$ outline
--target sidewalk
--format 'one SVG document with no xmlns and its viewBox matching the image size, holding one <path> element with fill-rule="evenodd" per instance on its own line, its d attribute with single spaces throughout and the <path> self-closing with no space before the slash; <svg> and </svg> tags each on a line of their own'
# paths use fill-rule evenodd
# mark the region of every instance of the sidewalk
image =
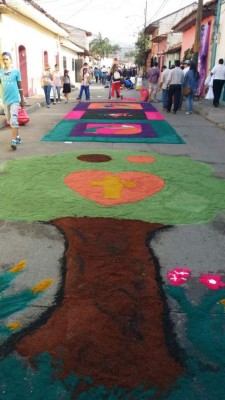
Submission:
<svg viewBox="0 0 225 400">
<path fill-rule="evenodd" d="M 225 130 L 225 105 L 221 105 L 217 108 L 213 106 L 212 101 L 212 100 L 201 99 L 201 100 L 194 101 L 193 109 L 195 113 L 199 114 L 203 117 L 216 125 Z"/>
</svg>

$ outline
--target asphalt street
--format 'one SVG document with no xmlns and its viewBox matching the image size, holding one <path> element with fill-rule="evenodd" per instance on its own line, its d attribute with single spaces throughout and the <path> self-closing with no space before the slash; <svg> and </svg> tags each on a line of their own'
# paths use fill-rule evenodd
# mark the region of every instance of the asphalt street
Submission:
<svg viewBox="0 0 225 400">
<path fill-rule="evenodd" d="M 77 102 L 78 88 L 71 93 L 69 103 L 61 102 L 48 108 L 45 105 L 43 97 L 28 99 L 27 109 L 30 119 L 29 123 L 19 129 L 22 141 L 15 152 L 10 149 L 11 132 L 9 127 L 4 127 L 4 117 L 1 115 L 0 146 L 1 171 L 4 171 L 4 163 L 25 157 L 51 155 L 58 153 L 68 153 L 77 150 L 135 150 L 179 157 L 186 156 L 192 159 L 209 165 L 214 168 L 216 178 L 225 179 L 225 115 L 223 106 L 215 110 L 211 104 L 204 100 L 195 103 L 194 107 L 195 113 L 186 116 L 184 109 L 179 111 L 176 115 L 166 113 L 163 109 L 160 101 L 154 105 L 164 116 L 186 143 L 178 144 L 101 143 L 93 142 L 83 143 L 45 142 L 39 141 L 64 115 L 72 109 Z M 167 272 L 175 264 L 187 268 L 191 268 L 193 272 L 193 277 L 196 281 L 187 292 L 192 302 L 198 302 L 203 293 L 197 283 L 197 277 L 203 272 L 224 274 L 225 246 L 225 210 L 217 215 L 213 221 L 204 224 L 182 225 L 158 233 L 152 243 L 152 248 L 159 261 L 162 268 L 162 276 L 165 280 Z M 42 278 L 46 273 L 50 276 L 54 275 L 55 279 L 54 284 L 41 298 L 39 302 L 24 312 L 23 316 L 25 323 L 29 324 L 31 319 L 37 317 L 43 309 L 47 310 L 54 300 L 54 294 L 60 282 L 60 266 L 58 261 L 63 250 L 64 240 L 60 233 L 48 225 L 43 232 L 38 223 L 30 225 L 24 222 L 24 229 L 20 226 L 18 231 L 16 221 L 0 221 L 0 232 L 1 264 L 8 267 L 13 258 L 15 263 L 27 256 L 29 260 L 29 272 L 17 280 L 17 290 L 30 286 L 35 277 Z M 103 101 L 108 99 L 108 89 L 99 84 L 92 83 L 90 87 L 91 100 Z M 182 343 L 183 330 L 182 317 L 175 303 L 171 300 L 170 305 L 174 319 L 178 337 Z M 136 97 L 139 101 L 139 91 L 134 90 L 130 91 L 124 90 L 124 98 Z M 35 247 L 32 241 L 28 247 L 27 244 L 32 236 L 37 239 Z M 40 259 L 44 260 L 44 271 L 41 271 L 39 264 Z M 29 254 L 24 254 L 27 250 L 29 248 Z M 18 214 L 20 205 L 18 203 Z"/>
<path fill-rule="evenodd" d="M 178 134 L 184 138 L 186 144 L 147 144 L 84 142 L 69 143 L 59 142 L 41 142 L 40 139 L 68 112 L 77 104 L 76 98 L 78 93 L 78 88 L 71 93 L 69 103 L 65 104 L 63 100 L 58 104 L 54 105 L 47 109 L 43 97 L 36 97 L 28 99 L 27 111 L 31 121 L 19 130 L 23 141 L 16 151 L 12 151 L 10 147 L 11 132 L 9 127 L 2 127 L 0 134 L 0 154 L 1 166 L 7 161 L 29 156 L 48 155 L 76 150 L 135 150 L 157 153 L 164 155 L 186 156 L 194 160 L 206 163 L 213 167 L 215 171 L 215 176 L 225 180 L 225 130 L 219 127 L 218 123 L 225 125 L 225 115 L 223 106 L 215 109 L 208 101 L 203 100 L 194 104 L 195 113 L 186 116 L 184 109 L 179 111 L 176 115 L 166 113 L 163 109 L 160 101 L 154 105 L 165 117 L 170 124 L 175 128 Z M 165 271 L 171 266 L 172 260 L 176 259 L 183 266 L 195 265 L 196 271 L 204 264 L 204 271 L 224 271 L 225 247 L 225 212 L 217 216 L 216 220 L 208 224 L 200 225 L 180 226 L 171 232 L 162 232 L 161 236 L 153 246 Z M 91 100 L 103 101 L 108 99 L 108 89 L 99 84 L 92 83 L 90 87 L 91 95 Z M 1 239 L 1 259 L 4 260 L 4 252 L 10 253 L 11 240 L 4 233 L 5 221 L 1 227 L 2 232 Z M 123 90 L 124 98 L 136 97 L 139 101 L 140 93 L 136 90 Z M 4 125 L 5 117 L 1 116 L 1 124 Z M 209 117 L 215 121 L 208 121 Z"/>
</svg>

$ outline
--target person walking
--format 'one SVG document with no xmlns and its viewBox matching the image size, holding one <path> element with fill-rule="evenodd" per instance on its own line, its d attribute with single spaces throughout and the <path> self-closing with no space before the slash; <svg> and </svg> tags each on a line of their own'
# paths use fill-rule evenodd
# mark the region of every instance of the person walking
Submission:
<svg viewBox="0 0 225 400">
<path fill-rule="evenodd" d="M 220 98 L 224 83 L 225 83 L 225 68 L 224 61 L 223 59 L 219 59 L 219 61 L 217 65 L 215 65 L 211 71 L 211 76 L 213 76 L 213 92 L 214 96 L 213 103 L 214 107 L 218 107 L 220 103 L 219 102 Z"/>
<path fill-rule="evenodd" d="M 56 102 L 56 93 L 57 95 L 57 99 L 59 103 L 60 101 L 60 90 L 62 86 L 62 83 L 61 74 L 59 70 L 59 65 L 57 64 L 55 64 L 54 69 L 52 73 L 52 78 L 53 78 L 52 82 L 53 94 L 53 103 L 55 106 Z"/>
<path fill-rule="evenodd" d="M 199 72 L 197 70 L 195 63 L 191 61 L 190 63 L 190 67 L 189 71 L 185 74 L 183 83 L 183 87 L 187 87 L 190 88 L 190 92 L 186 97 L 186 113 L 187 115 L 192 113 L 193 109 L 193 98 L 198 86 L 200 78 Z"/>
<path fill-rule="evenodd" d="M 19 136 L 19 132 L 18 113 L 19 107 L 24 108 L 25 104 L 24 98 L 20 71 L 17 69 L 12 69 L 12 58 L 10 52 L 2 52 L 2 61 L 4 68 L 0 70 L 0 81 L 2 89 L 2 100 L 5 114 L 6 118 L 10 123 L 12 135 L 11 146 L 13 150 L 17 150 L 17 145 L 21 143 L 21 137 Z"/>
<path fill-rule="evenodd" d="M 87 62 L 85 62 L 81 68 L 80 71 L 81 84 L 79 94 L 77 98 L 75 99 L 79 101 L 81 100 L 84 89 L 83 87 L 82 89 L 82 82 L 84 73 L 84 69 L 86 69 L 86 73 L 90 74 L 89 75 L 89 86 L 90 84 L 91 78 L 91 74 L 89 66 Z M 89 93 L 89 97 L 90 99 L 90 95 Z"/>
<path fill-rule="evenodd" d="M 107 72 L 107 68 L 105 66 L 104 64 L 101 70 L 102 72 L 102 83 L 105 87 L 106 82 Z"/>
<path fill-rule="evenodd" d="M 181 91 L 182 85 L 184 77 L 183 72 L 183 71 L 180 67 L 180 60 L 176 60 L 175 63 L 175 68 L 171 69 L 167 79 L 168 91 L 168 99 L 167 112 L 171 112 L 172 103 L 173 105 L 173 112 L 175 115 L 180 105 Z"/>
<path fill-rule="evenodd" d="M 113 59 L 113 63 L 110 69 L 109 70 L 109 99 L 111 99 L 112 83 L 112 71 L 114 67 L 114 65 L 118 65 L 117 66 L 119 65 L 119 61 L 116 57 Z"/>
<path fill-rule="evenodd" d="M 66 68 L 64 71 L 64 74 L 62 78 L 63 84 L 63 91 L 62 91 L 65 98 L 65 103 L 69 102 L 68 101 L 68 96 L 70 92 L 71 94 L 71 86 L 70 81 L 69 72 Z"/>
<path fill-rule="evenodd" d="M 90 80 L 90 75 L 88 71 L 88 68 L 82 68 L 81 86 L 79 95 L 77 99 L 77 100 L 81 101 L 83 92 L 85 92 L 86 99 L 87 101 L 90 100 L 90 92 L 89 88 Z"/>
<path fill-rule="evenodd" d="M 166 109 L 167 109 L 168 101 L 168 89 L 167 82 L 168 76 L 170 72 L 166 65 L 163 65 L 162 70 L 160 86 L 162 90 L 162 98 L 163 108 Z"/>
<path fill-rule="evenodd" d="M 94 75 L 96 83 L 98 83 L 99 77 L 99 71 L 98 67 L 95 67 L 94 70 Z"/>
<path fill-rule="evenodd" d="M 152 69 L 151 67 L 148 74 L 149 86 L 149 101 L 151 101 L 151 94 L 153 94 L 153 100 L 156 104 L 157 100 L 156 98 L 158 87 L 158 82 L 160 74 L 160 71 L 158 67 L 158 62 L 155 62 L 154 61 Z"/>
<path fill-rule="evenodd" d="M 110 98 L 112 98 L 115 96 L 115 92 L 116 94 L 117 100 L 119 97 L 122 101 L 123 97 L 120 93 L 121 91 L 121 75 L 118 66 L 118 64 L 114 64 L 111 69 L 111 91 Z"/>
<path fill-rule="evenodd" d="M 50 106 L 50 96 L 52 85 L 52 80 L 53 78 L 51 73 L 49 64 L 45 64 L 44 69 L 41 76 L 41 85 L 44 91 L 47 108 L 51 107 Z"/>
</svg>

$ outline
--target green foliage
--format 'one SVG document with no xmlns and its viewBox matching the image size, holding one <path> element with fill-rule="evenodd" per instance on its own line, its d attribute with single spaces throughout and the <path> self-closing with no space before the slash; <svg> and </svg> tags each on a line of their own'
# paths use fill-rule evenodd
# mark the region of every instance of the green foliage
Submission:
<svg viewBox="0 0 225 400">
<path fill-rule="evenodd" d="M 192 48 L 188 48 L 188 49 L 184 51 L 184 56 L 182 62 L 184 62 L 186 60 L 191 60 L 193 57 L 194 52 L 193 50 L 193 46 Z"/>
<path fill-rule="evenodd" d="M 90 50 L 95 59 L 101 59 L 105 57 L 107 57 L 111 54 L 116 54 L 121 49 L 119 45 L 118 44 L 114 45 L 111 44 L 108 38 L 103 38 L 100 32 L 97 37 L 92 40 L 89 45 Z"/>
<path fill-rule="evenodd" d="M 144 30 L 143 30 L 139 32 L 139 33 L 137 41 L 135 44 L 136 49 L 135 60 L 135 64 L 140 67 L 145 65 L 146 63 L 146 51 L 149 47 L 149 39 L 144 32 Z"/>
<path fill-rule="evenodd" d="M 134 59 L 134 58 L 136 55 L 136 51 L 132 50 L 129 51 L 124 54 L 125 58 L 130 59 Z"/>
</svg>

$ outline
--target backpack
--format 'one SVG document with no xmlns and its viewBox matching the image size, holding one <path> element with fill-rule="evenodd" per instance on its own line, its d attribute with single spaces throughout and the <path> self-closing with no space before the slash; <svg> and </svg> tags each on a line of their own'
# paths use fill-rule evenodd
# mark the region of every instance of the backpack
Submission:
<svg viewBox="0 0 225 400">
<path fill-rule="evenodd" d="M 113 75 L 113 79 L 116 80 L 120 80 L 120 73 L 117 71 L 115 71 Z"/>
</svg>

